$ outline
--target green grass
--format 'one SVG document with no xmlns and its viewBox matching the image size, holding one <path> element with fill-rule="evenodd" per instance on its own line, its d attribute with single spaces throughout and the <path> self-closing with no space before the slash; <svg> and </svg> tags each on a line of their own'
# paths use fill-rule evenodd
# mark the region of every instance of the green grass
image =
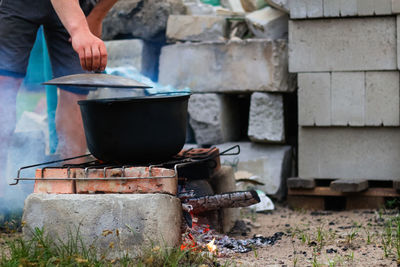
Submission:
<svg viewBox="0 0 400 267">
<path fill-rule="evenodd" d="M 4 267 L 35 266 L 91 266 L 95 267 L 100 266 L 150 266 L 152 267 L 161 266 L 227 266 L 231 263 L 219 264 L 215 256 L 198 248 L 196 251 L 192 249 L 182 250 L 179 248 L 162 248 L 158 246 L 153 246 L 147 249 L 144 249 L 140 257 L 134 258 L 123 256 L 119 259 L 107 260 L 105 255 L 99 256 L 94 246 L 86 247 L 78 234 L 74 235 L 70 234 L 67 241 L 63 241 L 59 240 L 56 242 L 44 234 L 43 230 L 35 229 L 32 233 L 32 238 L 27 241 L 21 238 L 7 241 L 6 249 L 7 255 L 5 251 L 0 251 L 0 266 Z"/>
</svg>

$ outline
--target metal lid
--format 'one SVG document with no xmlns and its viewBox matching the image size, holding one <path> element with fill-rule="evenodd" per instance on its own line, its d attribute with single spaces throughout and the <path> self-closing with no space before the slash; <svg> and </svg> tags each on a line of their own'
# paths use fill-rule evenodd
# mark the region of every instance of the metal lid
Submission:
<svg viewBox="0 0 400 267">
<path fill-rule="evenodd" d="M 89 74 L 77 74 L 65 76 L 53 79 L 42 84 L 45 85 L 68 86 L 85 87 L 101 87 L 124 88 L 150 88 L 152 87 L 132 79 L 114 75 L 95 73 Z"/>
</svg>

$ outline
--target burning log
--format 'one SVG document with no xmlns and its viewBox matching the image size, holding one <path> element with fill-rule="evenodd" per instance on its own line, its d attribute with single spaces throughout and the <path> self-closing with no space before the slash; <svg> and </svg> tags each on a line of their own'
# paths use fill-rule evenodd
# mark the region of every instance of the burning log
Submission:
<svg viewBox="0 0 400 267">
<path fill-rule="evenodd" d="M 223 208 L 227 208 L 246 207 L 260 202 L 260 198 L 254 189 L 250 191 L 240 191 L 234 192 L 215 195 L 199 197 L 194 198 L 190 198 L 185 201 L 184 205 L 190 205 L 192 208 L 192 213 L 196 214 L 201 213 L 206 211 L 217 210 Z"/>
</svg>

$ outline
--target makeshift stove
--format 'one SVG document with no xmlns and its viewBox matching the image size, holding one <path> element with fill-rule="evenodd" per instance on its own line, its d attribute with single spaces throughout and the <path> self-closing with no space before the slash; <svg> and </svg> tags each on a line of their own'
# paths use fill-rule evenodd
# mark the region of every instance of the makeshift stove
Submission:
<svg viewBox="0 0 400 267">
<path fill-rule="evenodd" d="M 53 225 L 61 223 L 72 225 L 77 220 L 74 213 L 79 214 L 97 212 L 91 215 L 90 224 L 100 224 L 94 218 L 107 215 L 107 221 L 114 215 L 114 221 L 102 226 L 87 226 L 86 232 L 90 232 L 91 237 L 104 228 L 120 229 L 129 224 L 141 225 L 134 229 L 143 233 L 142 239 L 133 244 L 131 239 L 125 241 L 124 247 L 134 246 L 143 242 L 145 235 L 161 235 L 164 242 L 169 234 L 179 232 L 179 241 L 182 229 L 187 233 L 188 229 L 198 229 L 202 224 L 217 231 L 227 231 L 222 218 L 224 208 L 244 207 L 260 202 L 256 191 L 234 192 L 235 183 L 232 168 L 228 168 L 229 174 L 223 179 L 219 177 L 225 170 L 221 167 L 220 156 L 229 155 L 238 155 L 240 151 L 240 146 L 234 146 L 222 152 L 215 148 L 196 148 L 183 150 L 169 161 L 137 165 L 133 163 L 124 165 L 108 164 L 95 159 L 90 154 L 66 159 L 22 167 L 18 172 L 14 185 L 22 181 L 35 180 L 34 193 L 28 199 L 25 206 L 24 217 L 30 227 L 44 227 L 43 219 L 38 221 L 38 217 L 53 217 L 54 222 L 49 224 L 54 234 L 59 234 L 63 230 L 52 229 Z M 125 218 L 126 207 L 135 206 L 135 213 L 133 217 L 141 218 L 140 222 L 131 217 Z M 165 228 L 169 225 L 175 230 L 167 229 L 158 229 L 161 225 L 153 225 L 152 231 L 143 221 L 151 225 L 151 217 Z M 23 170 L 37 168 L 35 177 L 23 177 Z M 80 164 L 67 164 L 70 160 L 83 159 L 87 162 Z M 176 234 L 166 242 L 172 245 L 177 243 Z M 94 205 L 93 211 L 85 209 L 85 205 Z M 57 206 L 56 201 L 62 201 L 62 207 Z M 225 218 L 233 215 L 226 211 Z M 182 209 L 184 221 L 180 223 Z M 103 210 L 109 205 L 113 205 L 107 211 Z M 177 222 L 181 230 L 175 229 Z M 53 204 L 57 207 L 46 207 Z M 119 206 L 114 206 L 116 200 Z M 43 214 L 33 214 L 38 211 Z M 136 207 L 146 205 L 140 209 Z M 61 222 L 60 217 L 65 217 Z M 225 187 L 230 183 L 231 187 Z M 230 188 L 232 192 L 226 192 Z M 83 228 L 81 222 L 79 228 Z"/>
</svg>

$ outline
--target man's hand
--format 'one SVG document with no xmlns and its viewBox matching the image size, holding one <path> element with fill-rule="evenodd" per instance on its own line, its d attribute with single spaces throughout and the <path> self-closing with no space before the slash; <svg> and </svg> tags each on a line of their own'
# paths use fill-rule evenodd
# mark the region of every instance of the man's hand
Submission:
<svg viewBox="0 0 400 267">
<path fill-rule="evenodd" d="M 107 54 L 105 45 L 103 41 L 94 35 L 90 32 L 82 30 L 74 33 L 71 37 L 72 46 L 74 50 L 78 53 L 81 65 L 84 70 L 91 71 L 104 71 L 107 64 Z"/>
<path fill-rule="evenodd" d="M 79 55 L 81 65 L 84 70 L 93 71 L 99 70 L 103 71 L 107 64 L 107 54 L 105 45 L 103 41 L 99 39 L 101 36 L 101 22 L 109 10 L 117 0 L 100 0 L 89 15 L 87 20 L 79 5 L 79 0 L 51 0 L 53 6 L 61 21 L 71 36 L 71 40 L 73 48 Z"/>
</svg>

